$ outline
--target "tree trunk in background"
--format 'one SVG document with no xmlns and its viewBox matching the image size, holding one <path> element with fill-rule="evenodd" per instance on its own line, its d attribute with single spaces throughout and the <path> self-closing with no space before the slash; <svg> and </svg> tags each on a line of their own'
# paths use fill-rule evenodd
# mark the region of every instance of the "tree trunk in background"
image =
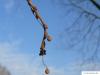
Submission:
<svg viewBox="0 0 100 75">
<path fill-rule="evenodd" d="M 3 68 L 0 64 L 0 75 L 11 75 L 9 71 L 4 67 Z"/>
</svg>

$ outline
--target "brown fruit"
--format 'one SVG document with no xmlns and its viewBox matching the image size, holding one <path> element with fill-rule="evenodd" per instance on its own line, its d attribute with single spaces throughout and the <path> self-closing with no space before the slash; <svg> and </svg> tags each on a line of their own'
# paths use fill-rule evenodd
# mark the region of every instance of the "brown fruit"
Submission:
<svg viewBox="0 0 100 75">
<path fill-rule="evenodd" d="M 46 66 L 45 73 L 45 74 L 49 74 L 50 72 L 48 68 Z"/>
<path fill-rule="evenodd" d="M 48 41 L 51 41 L 52 39 L 52 37 L 48 35 L 47 38 Z"/>
</svg>

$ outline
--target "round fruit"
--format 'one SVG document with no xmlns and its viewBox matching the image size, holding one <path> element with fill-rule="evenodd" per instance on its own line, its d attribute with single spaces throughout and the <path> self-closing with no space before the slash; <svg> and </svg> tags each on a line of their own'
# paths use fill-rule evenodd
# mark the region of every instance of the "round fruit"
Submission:
<svg viewBox="0 0 100 75">
<path fill-rule="evenodd" d="M 48 68 L 46 66 L 45 73 L 45 74 L 49 74 L 50 72 Z"/>
<path fill-rule="evenodd" d="M 52 37 L 48 35 L 47 38 L 48 41 L 51 41 L 52 39 Z"/>
</svg>

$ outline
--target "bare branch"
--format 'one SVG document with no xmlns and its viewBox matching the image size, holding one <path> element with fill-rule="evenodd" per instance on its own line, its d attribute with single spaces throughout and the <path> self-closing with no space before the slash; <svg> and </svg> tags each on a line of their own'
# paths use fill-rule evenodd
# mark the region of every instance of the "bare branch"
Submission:
<svg viewBox="0 0 100 75">
<path fill-rule="evenodd" d="M 84 9 L 76 4 L 70 0 L 69 1 L 71 4 L 72 5 L 76 8 L 82 11 L 83 11 L 83 12 L 95 17 L 95 18 L 100 19 L 100 16 L 95 15 L 94 13 L 90 12 L 85 9 Z"/>
<path fill-rule="evenodd" d="M 74 10 L 70 12 L 72 12 L 71 15 L 72 17 L 72 13 L 76 18 L 74 19 L 74 23 L 73 21 L 69 20 L 72 22 L 71 25 L 66 25 L 66 27 L 62 34 L 63 36 L 62 35 L 62 40 L 64 44 L 64 48 L 67 50 L 76 49 L 74 50 L 78 52 L 81 53 L 82 57 L 82 61 L 83 61 L 81 65 L 81 66 L 88 63 L 88 64 L 90 63 L 95 64 L 99 61 L 100 63 L 100 57 L 98 56 L 100 45 L 100 25 L 98 25 L 99 23 L 96 23 L 99 21 L 100 22 L 100 15 L 98 15 L 98 12 L 100 9 L 100 4 L 95 0 L 96 1 L 92 0 L 63 0 L 61 4 L 62 5 L 66 7 L 65 10 L 66 11 L 70 14 L 69 10 L 66 9 Z M 92 9 L 88 9 L 90 7 L 86 8 L 87 5 L 85 4 L 88 3 L 91 7 L 92 8 L 92 6 L 94 6 L 96 7 Z M 97 11 L 97 12 L 95 11 L 96 9 Z M 80 14 L 76 14 L 76 13 L 78 13 Z M 78 15 L 78 17 L 75 16 Z M 64 14 L 67 15 L 69 14 Z M 98 8 L 99 10 L 97 10 Z M 75 13 L 74 15 L 74 11 Z M 80 48 L 82 49 L 79 49 Z"/>
<path fill-rule="evenodd" d="M 100 4 L 99 4 L 94 0 L 90 0 L 96 7 L 96 8 L 100 10 Z"/>
</svg>

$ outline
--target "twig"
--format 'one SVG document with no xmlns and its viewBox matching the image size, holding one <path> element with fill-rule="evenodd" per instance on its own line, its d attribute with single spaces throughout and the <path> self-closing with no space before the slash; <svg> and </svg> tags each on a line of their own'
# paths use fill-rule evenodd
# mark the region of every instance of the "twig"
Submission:
<svg viewBox="0 0 100 75">
<path fill-rule="evenodd" d="M 97 3 L 96 0 L 90 0 L 96 7 L 96 8 L 100 10 L 100 4 Z"/>
<path fill-rule="evenodd" d="M 39 13 L 35 5 L 32 4 L 32 0 L 27 0 L 28 4 L 30 7 L 32 12 L 35 17 L 39 22 L 43 28 L 44 30 L 44 34 L 41 45 L 40 50 L 39 56 L 40 55 L 41 56 L 46 55 L 46 51 L 45 48 L 46 42 L 45 44 L 46 39 L 49 41 L 51 41 L 51 37 L 49 36 L 47 31 L 48 27 L 46 23 L 44 22 Z"/>
</svg>

